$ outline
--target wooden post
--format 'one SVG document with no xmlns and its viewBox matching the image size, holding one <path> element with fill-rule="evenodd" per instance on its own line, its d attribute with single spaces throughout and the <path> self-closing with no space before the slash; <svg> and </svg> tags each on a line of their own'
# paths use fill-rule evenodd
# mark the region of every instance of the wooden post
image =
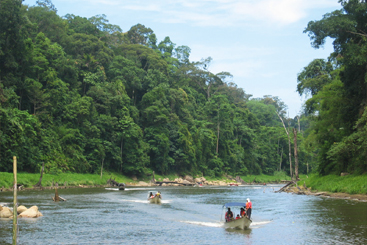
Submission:
<svg viewBox="0 0 367 245">
<path fill-rule="evenodd" d="M 14 193 L 13 202 L 13 245 L 16 245 L 17 243 L 17 205 L 17 163 L 16 156 L 13 156 L 13 166 L 14 182 L 13 189 Z"/>
<path fill-rule="evenodd" d="M 53 201 L 56 202 L 60 201 L 60 198 L 58 194 L 58 190 L 59 189 L 55 188 L 55 196 L 53 197 Z"/>
</svg>

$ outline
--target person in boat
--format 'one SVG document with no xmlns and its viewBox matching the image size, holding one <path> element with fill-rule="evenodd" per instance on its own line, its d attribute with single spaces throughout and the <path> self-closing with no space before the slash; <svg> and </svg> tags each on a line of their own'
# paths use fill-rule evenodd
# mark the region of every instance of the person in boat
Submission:
<svg viewBox="0 0 367 245">
<path fill-rule="evenodd" d="M 246 214 L 249 219 L 251 219 L 252 208 L 252 204 L 249 198 L 247 198 L 246 207 Z"/>
<path fill-rule="evenodd" d="M 149 197 L 149 198 L 153 198 L 154 196 L 152 192 L 150 192 Z"/>
<path fill-rule="evenodd" d="M 162 194 L 158 191 L 155 196 L 159 196 L 157 197 L 162 198 L 161 195 Z"/>
<path fill-rule="evenodd" d="M 226 222 L 228 222 L 232 220 L 233 218 L 233 213 L 229 207 L 225 215 Z"/>
<path fill-rule="evenodd" d="M 237 214 L 236 219 L 240 219 L 241 218 L 239 214 Z"/>
<path fill-rule="evenodd" d="M 246 213 L 244 208 L 240 208 L 240 216 L 242 217 L 246 216 Z"/>
</svg>

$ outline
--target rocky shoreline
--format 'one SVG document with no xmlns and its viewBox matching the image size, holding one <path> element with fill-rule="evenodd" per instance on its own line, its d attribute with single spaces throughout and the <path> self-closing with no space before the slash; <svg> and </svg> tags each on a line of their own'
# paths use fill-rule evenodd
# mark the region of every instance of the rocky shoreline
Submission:
<svg viewBox="0 0 367 245">
<path fill-rule="evenodd" d="M 358 194 L 338 193 L 327 192 L 323 191 L 311 190 L 311 188 L 308 188 L 304 186 L 297 186 L 297 184 L 296 184 L 285 187 L 283 191 L 285 192 L 300 195 L 308 195 L 319 196 L 329 198 L 345 199 L 357 201 L 367 202 L 367 195 L 362 194 Z"/>
<path fill-rule="evenodd" d="M 255 182 L 251 183 L 247 183 L 241 179 L 230 178 L 219 180 L 209 181 L 204 177 L 193 178 L 193 177 L 188 175 L 181 178 L 176 178 L 171 180 L 168 178 L 149 180 L 151 181 L 140 181 L 136 180 L 135 182 L 129 182 L 125 183 L 125 188 L 132 187 L 142 187 L 165 186 L 186 186 L 184 185 L 191 186 L 199 185 L 206 186 L 228 186 L 229 184 L 242 185 L 261 184 Z M 105 185 L 68 185 L 66 181 L 65 183 L 60 183 L 62 184 L 57 183 L 51 186 L 30 187 L 18 186 L 18 191 L 35 190 L 49 190 L 57 188 L 59 189 L 78 188 L 89 188 L 100 187 L 104 188 L 111 187 L 117 187 L 110 182 Z M 5 188 L 0 188 L 0 192 L 13 191 L 13 188 Z"/>
</svg>

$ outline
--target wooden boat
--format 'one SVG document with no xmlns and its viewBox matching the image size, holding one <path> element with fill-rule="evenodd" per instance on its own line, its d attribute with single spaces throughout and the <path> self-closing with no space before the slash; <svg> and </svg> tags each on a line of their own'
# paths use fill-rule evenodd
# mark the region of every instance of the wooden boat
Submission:
<svg viewBox="0 0 367 245">
<path fill-rule="evenodd" d="M 245 216 L 238 219 L 234 219 L 231 221 L 227 222 L 226 221 L 224 225 L 226 229 L 227 228 L 241 229 L 243 230 L 248 229 L 252 221 Z"/>
<path fill-rule="evenodd" d="M 154 196 L 152 192 L 151 191 L 148 195 L 148 201 L 151 203 L 157 204 L 161 204 L 161 201 L 162 197 L 160 192 L 156 192 Z"/>
<path fill-rule="evenodd" d="M 238 219 L 236 219 L 234 218 L 229 221 L 224 221 L 224 227 L 227 228 L 240 229 L 244 230 L 249 228 L 251 223 L 252 223 L 252 220 L 251 220 L 245 216 L 242 217 Z M 223 208 L 234 208 L 232 207 L 238 208 L 245 207 L 246 205 L 246 203 L 233 202 L 229 203 L 225 203 L 227 204 L 223 205 Z"/>
</svg>

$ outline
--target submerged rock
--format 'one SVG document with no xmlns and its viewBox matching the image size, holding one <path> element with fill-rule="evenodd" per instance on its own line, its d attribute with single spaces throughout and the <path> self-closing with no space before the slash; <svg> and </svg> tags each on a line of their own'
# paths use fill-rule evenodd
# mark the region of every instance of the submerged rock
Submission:
<svg viewBox="0 0 367 245">
<path fill-rule="evenodd" d="M 0 206 L 0 218 L 11 218 L 13 216 L 13 212 L 7 207 L 4 207 Z"/>
<path fill-rule="evenodd" d="M 17 213 L 20 214 L 28 209 L 24 206 L 22 205 L 17 208 Z"/>
<path fill-rule="evenodd" d="M 35 218 L 43 216 L 42 213 L 40 213 L 37 206 L 32 206 L 32 207 L 28 209 L 21 213 L 18 217 L 23 218 Z"/>
</svg>

